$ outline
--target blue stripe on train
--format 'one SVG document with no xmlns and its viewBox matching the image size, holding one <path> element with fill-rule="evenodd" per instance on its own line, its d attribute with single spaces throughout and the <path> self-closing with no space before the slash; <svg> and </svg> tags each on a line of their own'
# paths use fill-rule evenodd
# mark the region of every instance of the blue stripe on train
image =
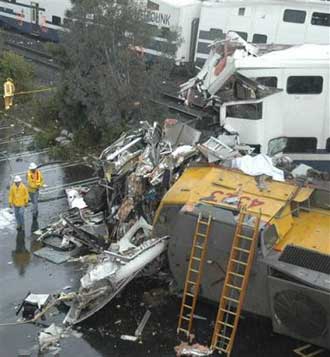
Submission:
<svg viewBox="0 0 330 357">
<path fill-rule="evenodd" d="M 29 23 L 24 21 L 20 23 L 16 19 L 5 17 L 7 16 L 0 15 L 0 26 L 12 28 L 22 33 L 24 33 L 31 34 L 37 36 L 41 39 L 48 40 L 56 42 L 59 42 L 59 37 L 58 30 L 47 28 L 47 31 L 43 31 L 43 29 L 38 25 Z"/>
</svg>

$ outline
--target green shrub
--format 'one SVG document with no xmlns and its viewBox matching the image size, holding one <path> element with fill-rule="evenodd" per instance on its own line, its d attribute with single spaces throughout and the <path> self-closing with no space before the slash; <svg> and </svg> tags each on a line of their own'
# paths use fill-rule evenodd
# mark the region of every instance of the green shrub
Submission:
<svg viewBox="0 0 330 357">
<path fill-rule="evenodd" d="M 0 57 L 0 79 L 1 83 L 5 82 L 7 78 L 13 78 L 17 92 L 23 91 L 31 89 L 34 76 L 34 73 L 32 65 L 25 61 L 23 57 L 13 52 L 9 51 L 4 51 Z M 2 93 L 2 87 L 1 90 Z"/>
</svg>

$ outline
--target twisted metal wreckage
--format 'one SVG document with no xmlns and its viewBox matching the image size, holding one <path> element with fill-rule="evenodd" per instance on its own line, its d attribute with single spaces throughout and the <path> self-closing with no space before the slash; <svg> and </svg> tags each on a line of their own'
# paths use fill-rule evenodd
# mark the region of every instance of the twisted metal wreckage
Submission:
<svg viewBox="0 0 330 357">
<path fill-rule="evenodd" d="M 228 51 L 236 52 L 220 43 L 226 55 L 220 54 L 212 48 L 209 59 L 197 76 L 181 86 L 181 96 L 188 106 L 197 102 L 202 103 L 206 112 L 211 108 L 211 114 L 201 120 L 196 120 L 188 124 L 174 119 L 166 119 L 163 128 L 157 121 L 152 125 L 142 121 L 139 128 L 123 133 L 121 137 L 103 151 L 95 163 L 100 179 L 98 183 L 88 188 L 74 188 L 66 190 L 70 209 L 62 214 L 57 222 L 36 233 L 45 245 L 68 252 L 67 261 L 84 261 L 88 263 L 87 271 L 80 281 L 81 285 L 79 291 L 72 295 L 71 307 L 64 320 L 68 324 L 76 324 L 89 317 L 106 305 L 137 275 L 146 273 L 147 266 L 151 263 L 151 272 L 161 265 L 163 254 L 167 249 L 170 236 L 157 236 L 152 225 L 157 213 L 157 209 L 167 191 L 179 178 L 187 166 L 194 164 L 220 165 L 225 169 L 238 169 L 249 175 L 256 176 L 257 185 L 261 191 L 266 189 L 265 177 L 270 177 L 276 181 L 285 181 L 286 176 L 322 176 L 322 173 L 305 166 L 299 166 L 297 170 L 291 160 L 280 155 L 270 157 L 263 154 L 251 156 L 255 148 L 240 143 L 239 135 L 212 114 L 217 107 L 216 103 L 227 100 L 233 100 L 237 94 L 255 97 L 267 95 L 279 90 L 262 85 L 235 72 L 234 61 L 231 61 Z M 253 52 L 253 48 L 237 37 L 233 37 L 240 47 L 244 47 L 246 56 Z M 93 254 L 75 258 L 81 247 L 85 247 Z M 214 67 L 216 58 L 219 73 L 215 78 L 211 78 L 214 71 L 206 71 L 210 67 Z M 226 86 L 228 81 L 234 81 L 235 85 Z M 232 204 L 229 197 L 227 203 Z"/>
</svg>

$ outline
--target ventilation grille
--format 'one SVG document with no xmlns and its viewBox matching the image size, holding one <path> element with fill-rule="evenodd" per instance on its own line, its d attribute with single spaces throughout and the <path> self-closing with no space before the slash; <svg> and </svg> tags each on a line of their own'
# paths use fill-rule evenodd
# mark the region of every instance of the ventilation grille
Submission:
<svg viewBox="0 0 330 357">
<path fill-rule="evenodd" d="M 290 245 L 287 245 L 284 250 L 279 259 L 279 261 L 292 264 L 298 266 L 305 268 L 323 273 L 330 274 L 330 255 L 321 254 L 317 252 L 310 250 Z"/>
</svg>

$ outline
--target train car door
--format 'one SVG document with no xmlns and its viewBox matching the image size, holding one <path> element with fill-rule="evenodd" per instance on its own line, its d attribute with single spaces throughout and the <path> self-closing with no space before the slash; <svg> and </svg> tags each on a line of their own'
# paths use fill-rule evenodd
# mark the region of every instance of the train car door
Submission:
<svg viewBox="0 0 330 357">
<path fill-rule="evenodd" d="M 32 31 L 35 32 L 39 33 L 39 3 L 31 1 L 31 21 Z"/>
</svg>

